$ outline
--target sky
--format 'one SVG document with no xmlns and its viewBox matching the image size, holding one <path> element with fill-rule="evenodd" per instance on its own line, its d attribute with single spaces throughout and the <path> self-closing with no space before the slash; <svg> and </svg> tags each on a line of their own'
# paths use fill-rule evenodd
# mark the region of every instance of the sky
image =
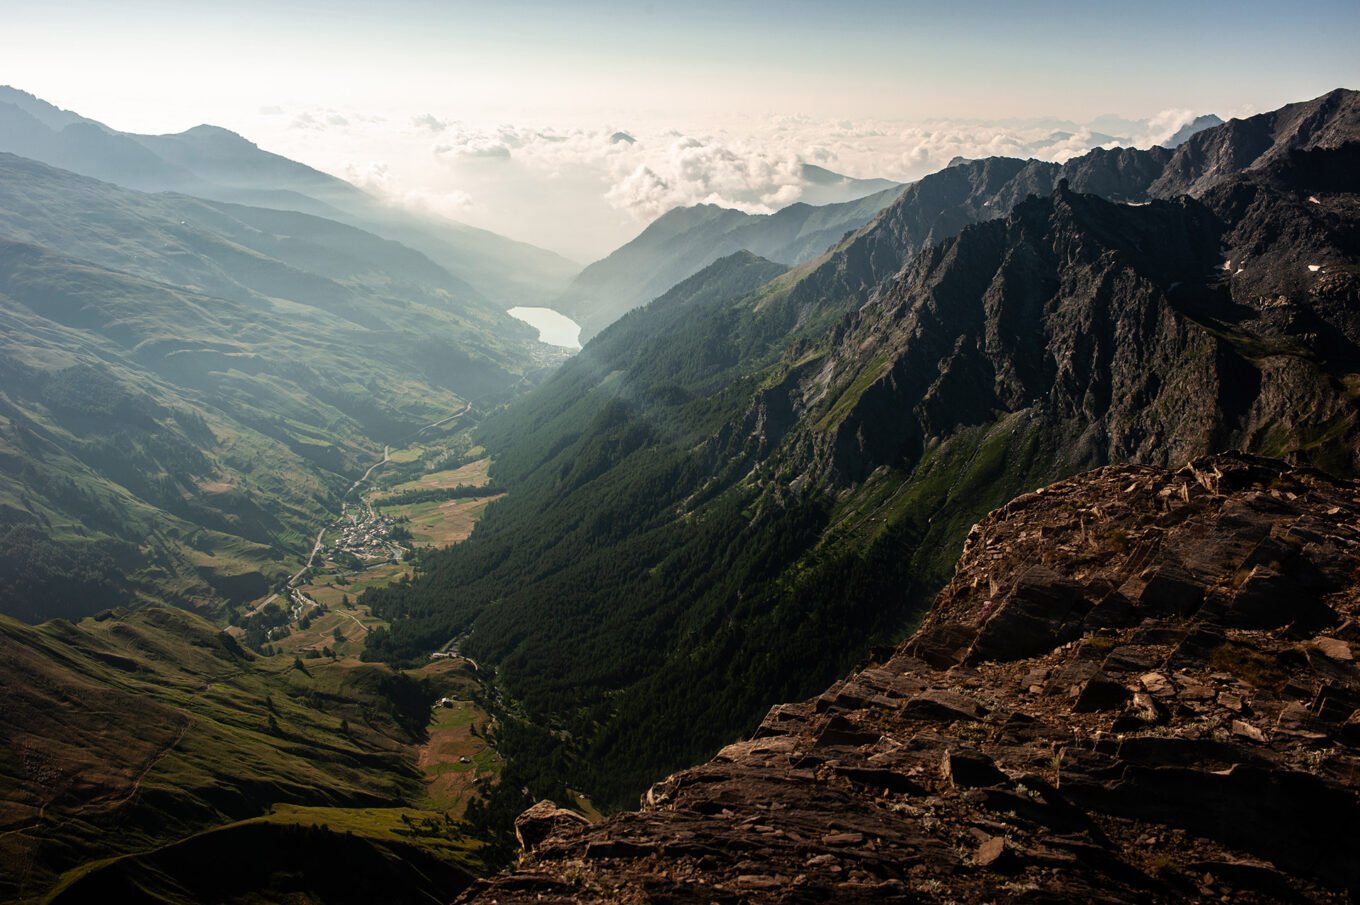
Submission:
<svg viewBox="0 0 1360 905">
<path fill-rule="evenodd" d="M 1049 0 L 935 3 L 879 0 L 666 3 L 420 0 L 198 3 L 193 0 L 0 0 L 0 80 L 127 132 L 175 132 L 205 122 L 231 128 L 266 148 L 354 181 L 397 204 L 425 208 L 589 262 L 621 244 L 670 206 L 707 201 L 766 213 L 801 197 L 800 164 L 816 163 L 853 176 L 914 180 L 953 157 L 1005 153 L 1063 159 L 1113 137 L 1145 145 L 1160 140 L 1198 112 L 1240 117 L 1343 87 L 1360 87 L 1360 0 L 1102 3 Z"/>
</svg>

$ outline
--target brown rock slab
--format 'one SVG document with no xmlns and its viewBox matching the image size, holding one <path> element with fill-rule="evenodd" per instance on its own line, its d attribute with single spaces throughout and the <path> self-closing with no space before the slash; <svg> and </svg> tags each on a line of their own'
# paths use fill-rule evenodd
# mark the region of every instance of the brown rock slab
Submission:
<svg viewBox="0 0 1360 905">
<path fill-rule="evenodd" d="M 963 694 L 945 689 L 929 689 L 910 699 L 903 709 L 901 714 L 904 718 L 945 722 L 978 720 L 984 715 L 985 709 L 973 699 Z"/>
<path fill-rule="evenodd" d="M 974 857 L 974 863 L 979 867 L 995 869 L 1004 866 L 1007 859 L 1008 849 L 1005 838 L 1001 836 L 994 836 L 983 842 L 979 847 Z"/>
<path fill-rule="evenodd" d="M 1072 708 L 1074 713 L 1087 713 L 1120 709 L 1131 699 L 1131 693 L 1124 685 L 1102 674 L 1097 674 L 1085 682 L 1080 688 Z"/>
<path fill-rule="evenodd" d="M 1238 720 L 1234 720 L 1231 724 L 1231 732 L 1236 736 L 1247 739 L 1251 741 L 1263 744 L 1267 741 L 1263 732 L 1255 726 L 1247 722 Z"/>
<path fill-rule="evenodd" d="M 1312 640 L 1311 644 L 1324 654 L 1334 660 L 1341 661 L 1350 661 L 1354 659 L 1353 653 L 1348 643 L 1336 638 L 1318 636 Z"/>
<path fill-rule="evenodd" d="M 1156 672 L 1148 672 L 1139 677 L 1139 681 L 1146 692 L 1157 697 L 1171 696 L 1175 694 L 1175 688 L 1171 681 L 1161 674 Z"/>
<path fill-rule="evenodd" d="M 857 845 L 863 842 L 864 838 L 863 834 L 855 832 L 838 832 L 825 834 L 821 837 L 821 841 L 824 845 L 831 846 L 838 846 Z"/>
</svg>

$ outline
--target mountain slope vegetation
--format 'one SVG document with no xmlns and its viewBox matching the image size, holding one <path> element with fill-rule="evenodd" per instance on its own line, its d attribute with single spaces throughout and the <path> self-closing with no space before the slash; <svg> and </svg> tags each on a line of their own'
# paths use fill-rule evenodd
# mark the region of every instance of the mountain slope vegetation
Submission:
<svg viewBox="0 0 1360 905">
<path fill-rule="evenodd" d="M 479 866 L 476 844 L 415 805 L 425 795 L 414 753 L 441 687 L 435 680 L 342 661 L 257 657 L 206 621 L 180 610 L 156 607 L 109 613 L 78 625 L 58 619 L 33 628 L 0 615 L 0 729 L 7 741 L 0 764 L 0 859 L 0 896 L 6 900 L 79 902 L 121 900 L 181 902 L 228 901 L 247 893 L 258 901 L 310 892 L 325 901 L 422 901 L 457 890 Z"/>
</svg>

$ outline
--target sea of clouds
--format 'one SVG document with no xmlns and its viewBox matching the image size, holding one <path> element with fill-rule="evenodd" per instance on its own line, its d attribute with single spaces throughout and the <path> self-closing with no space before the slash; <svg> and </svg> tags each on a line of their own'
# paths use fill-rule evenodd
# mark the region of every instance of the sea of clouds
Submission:
<svg viewBox="0 0 1360 905">
<path fill-rule="evenodd" d="M 583 261 L 601 257 L 673 207 L 709 202 L 753 213 L 768 213 L 805 198 L 810 188 L 803 178 L 803 164 L 813 164 L 853 177 L 911 181 L 942 168 L 957 157 L 1007 156 L 1062 161 L 1100 146 L 1129 145 L 1145 147 L 1164 141 L 1195 116 L 1195 110 L 1168 110 L 1142 121 L 1105 117 L 1088 124 L 1058 121 L 966 122 L 945 120 L 908 124 L 879 121 L 831 121 L 796 115 L 724 123 L 708 129 L 679 129 L 636 122 L 562 128 L 544 124 L 474 124 L 428 110 L 398 121 L 327 109 L 287 111 L 274 106 L 266 114 L 275 123 L 287 122 L 277 142 L 298 145 L 299 157 L 334 172 L 396 204 L 433 212 L 552 248 Z M 304 146 L 329 149 L 330 159 L 317 162 Z"/>
</svg>

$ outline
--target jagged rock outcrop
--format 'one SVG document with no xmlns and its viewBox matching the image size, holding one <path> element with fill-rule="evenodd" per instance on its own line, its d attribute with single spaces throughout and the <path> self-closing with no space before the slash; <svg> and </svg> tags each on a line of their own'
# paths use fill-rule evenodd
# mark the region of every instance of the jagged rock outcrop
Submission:
<svg viewBox="0 0 1360 905">
<path fill-rule="evenodd" d="M 1109 466 L 1025 495 L 989 515 L 973 530 L 954 576 L 919 631 L 883 662 L 869 664 L 813 701 L 774 707 L 751 740 L 728 746 L 707 764 L 674 775 L 649 789 L 640 809 L 589 827 L 572 822 L 540 838 L 515 871 L 480 883 L 460 902 L 625 902 L 1020 901 L 1083 902 L 1267 901 L 1342 902 L 1359 889 L 1360 675 L 1354 657 L 1360 642 L 1360 485 L 1268 459 L 1231 454 L 1200 459 L 1175 472 L 1140 466 Z"/>
</svg>

